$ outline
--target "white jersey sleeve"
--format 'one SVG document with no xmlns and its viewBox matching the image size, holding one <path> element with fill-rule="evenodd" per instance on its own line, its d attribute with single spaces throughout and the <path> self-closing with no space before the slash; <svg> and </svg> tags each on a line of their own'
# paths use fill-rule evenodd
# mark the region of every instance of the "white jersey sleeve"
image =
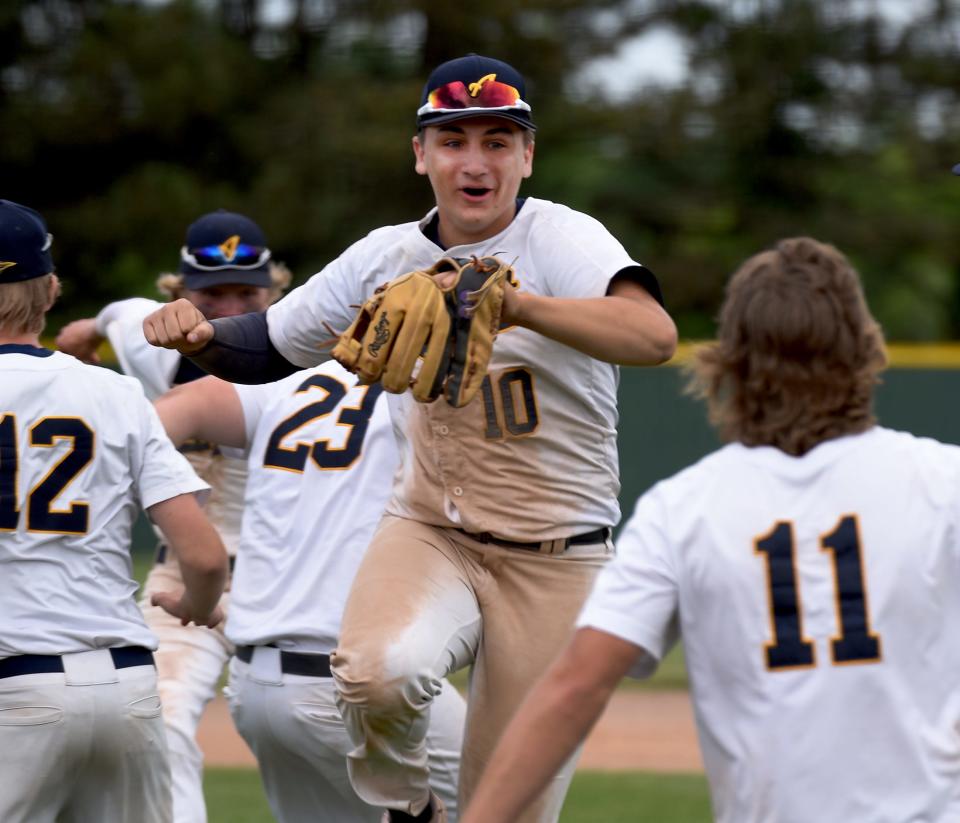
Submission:
<svg viewBox="0 0 960 823">
<path fill-rule="evenodd" d="M 0 523 L 0 566 L 0 624 L 6 627 L 0 638 L 0 657 L 22 654 L 58 654 L 121 645 L 157 646 L 133 598 L 138 587 L 132 576 L 130 545 L 132 525 L 140 509 L 179 495 L 208 489 L 166 437 L 138 382 L 109 370 L 83 364 L 66 355 L 28 347 L 0 347 L 0 381 L 6 388 L 0 411 Z"/>
<path fill-rule="evenodd" d="M 543 292 L 549 296 L 575 298 L 601 297 L 605 295 L 611 279 L 622 270 L 639 264 L 631 258 L 620 242 L 597 220 L 587 215 L 557 204 L 550 204 L 552 208 L 537 208 L 537 229 L 529 233 L 530 250 L 527 259 L 536 261 L 536 268 L 550 275 L 543 279 Z M 534 201 L 530 206 L 533 211 L 543 201 Z"/>
<path fill-rule="evenodd" d="M 123 372 L 139 380 L 148 398 L 154 400 L 170 389 L 181 357 L 177 351 L 154 346 L 147 342 L 142 329 L 143 320 L 147 315 L 160 308 L 164 304 L 145 298 L 131 298 L 110 303 L 99 312 L 96 319 L 96 330 L 109 340 Z"/>
<path fill-rule="evenodd" d="M 662 508 L 655 489 L 639 501 L 635 512 L 622 529 L 617 540 L 617 559 L 602 570 L 578 620 L 578 625 L 598 628 L 634 644 L 643 649 L 648 657 L 641 657 L 630 674 L 638 678 L 649 676 L 678 638 L 678 616 L 679 594 L 677 571 L 674 565 L 669 536 L 664 532 Z"/>
<path fill-rule="evenodd" d="M 389 497 L 398 461 L 386 400 L 379 384 L 363 386 L 336 362 L 330 361 L 269 385 L 236 385 L 248 430 L 248 490 L 245 502 L 242 533 L 231 591 L 231 609 L 226 629 L 229 640 L 239 645 L 272 644 L 308 652 L 327 653 L 335 646 L 347 592 Z"/>
</svg>

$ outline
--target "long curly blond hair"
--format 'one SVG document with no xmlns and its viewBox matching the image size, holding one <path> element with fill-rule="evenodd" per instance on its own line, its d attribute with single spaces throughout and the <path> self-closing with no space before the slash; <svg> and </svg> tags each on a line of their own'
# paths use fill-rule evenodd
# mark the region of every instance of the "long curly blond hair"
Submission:
<svg viewBox="0 0 960 823">
<path fill-rule="evenodd" d="M 805 237 L 786 239 L 747 260 L 730 279 L 720 314 L 717 342 L 698 348 L 691 363 L 688 391 L 707 400 L 710 418 L 724 440 L 738 441 L 750 446 L 772 445 L 791 455 L 802 455 L 824 440 L 863 431 L 874 425 L 873 394 L 887 360 L 882 330 L 869 311 L 856 270 L 836 247 Z"/>
<path fill-rule="evenodd" d="M 284 263 L 270 261 L 268 270 L 270 275 L 271 283 L 269 291 L 269 303 L 276 302 L 290 285 L 292 281 L 292 274 Z M 163 273 L 158 276 L 155 285 L 159 292 L 172 301 L 182 296 L 184 289 L 183 275 L 175 273 Z"/>
</svg>

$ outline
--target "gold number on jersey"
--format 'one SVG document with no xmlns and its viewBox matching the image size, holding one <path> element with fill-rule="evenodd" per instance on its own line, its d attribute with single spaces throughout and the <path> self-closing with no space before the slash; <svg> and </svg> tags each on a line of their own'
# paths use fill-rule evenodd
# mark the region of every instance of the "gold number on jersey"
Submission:
<svg viewBox="0 0 960 823">
<path fill-rule="evenodd" d="M 484 377 L 481 387 L 481 394 L 486 420 L 485 439 L 501 439 L 504 435 L 504 427 L 511 436 L 521 436 L 529 434 L 537 429 L 539 418 L 532 373 L 524 368 L 515 368 L 501 373 L 496 379 L 496 391 L 490 375 Z M 498 396 L 502 410 L 502 418 L 497 403 Z"/>
<path fill-rule="evenodd" d="M 834 576 L 834 599 L 838 631 L 831 639 L 831 659 L 837 665 L 875 662 L 881 659 L 881 639 L 871 630 L 857 515 L 849 514 L 841 517 L 833 530 L 820 536 L 820 551 L 831 554 Z M 787 521 L 778 521 L 770 532 L 754 539 L 755 552 L 766 557 L 766 574 L 772 640 L 765 645 L 766 666 L 772 670 L 809 667 L 816 664 L 814 643 L 803 634 L 801 599 L 796 563 L 795 542 L 793 524 Z"/>
<path fill-rule="evenodd" d="M 54 509 L 53 504 L 67 486 L 92 461 L 96 435 L 82 419 L 69 417 L 45 417 L 30 426 L 30 446 L 49 449 L 62 440 L 70 441 L 71 447 L 61 458 L 29 492 L 26 501 L 27 531 L 64 534 L 85 534 L 89 525 L 89 503 L 71 502 L 66 509 Z M 16 416 L 9 412 L 0 418 L 0 531 L 14 531 L 18 526 L 21 510 L 17 496 L 20 455 L 17 441 Z"/>
</svg>

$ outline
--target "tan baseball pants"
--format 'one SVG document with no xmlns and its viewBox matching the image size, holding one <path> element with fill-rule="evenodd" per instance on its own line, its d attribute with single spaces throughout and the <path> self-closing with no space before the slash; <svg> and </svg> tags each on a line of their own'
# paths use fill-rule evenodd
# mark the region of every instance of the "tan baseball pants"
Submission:
<svg viewBox="0 0 960 823">
<path fill-rule="evenodd" d="M 358 794 L 369 803 L 418 814 L 428 798 L 428 767 L 425 740 L 431 703 L 445 675 L 472 664 L 459 796 L 463 809 L 503 729 L 531 686 L 565 643 L 596 574 L 614 550 L 610 541 L 574 546 L 555 556 L 479 542 L 458 531 L 387 516 L 380 526 L 357 574 L 346 606 L 339 645 L 331 658 L 341 712 L 355 747 L 348 757 L 349 776 Z M 571 760 L 522 820 L 526 823 L 556 822 L 576 761 Z"/>
</svg>

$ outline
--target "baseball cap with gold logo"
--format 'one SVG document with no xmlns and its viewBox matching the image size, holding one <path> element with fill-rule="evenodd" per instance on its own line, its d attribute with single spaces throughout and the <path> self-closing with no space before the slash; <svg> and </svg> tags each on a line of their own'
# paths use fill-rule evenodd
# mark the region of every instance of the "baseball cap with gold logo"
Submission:
<svg viewBox="0 0 960 823">
<path fill-rule="evenodd" d="M 33 209 L 8 200 L 0 200 L 0 283 L 10 283 L 23 281 L 43 276 L 55 271 L 50 250 L 53 239 L 42 216 Z"/>
<path fill-rule="evenodd" d="M 417 129 L 462 119 L 481 116 L 497 117 L 509 120 L 532 132 L 536 130 L 531 114 L 531 107 L 525 99 L 525 82 L 521 74 L 509 64 L 499 60 L 474 54 L 470 54 L 442 64 L 432 72 L 425 85 L 417 115 Z"/>
<path fill-rule="evenodd" d="M 243 215 L 220 209 L 202 216 L 188 227 L 185 244 L 182 248 L 179 271 L 184 275 L 184 285 L 189 289 L 201 289 L 217 285 L 236 284 L 270 287 L 272 282 L 269 271 L 271 253 L 261 229 L 254 221 Z"/>
</svg>

